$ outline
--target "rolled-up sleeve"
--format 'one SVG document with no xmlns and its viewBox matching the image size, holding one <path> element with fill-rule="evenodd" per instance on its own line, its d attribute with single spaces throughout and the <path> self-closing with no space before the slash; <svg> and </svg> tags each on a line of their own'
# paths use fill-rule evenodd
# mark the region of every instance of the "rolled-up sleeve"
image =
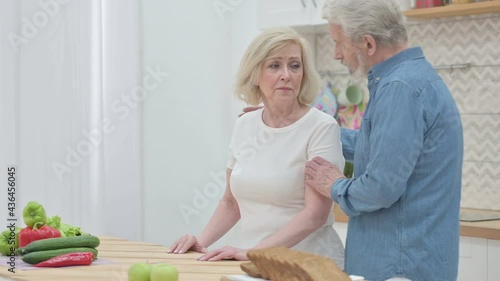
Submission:
<svg viewBox="0 0 500 281">
<path fill-rule="evenodd" d="M 380 88 L 371 102 L 369 116 L 365 116 L 362 126 L 355 136 L 351 136 L 349 131 L 343 129 L 343 137 L 344 155 L 348 160 L 350 151 L 345 149 L 356 147 L 356 155 L 352 155 L 355 160 L 355 177 L 350 179 L 340 179 L 335 182 L 331 191 L 331 198 L 339 204 L 348 216 L 355 216 L 365 212 L 369 212 L 384 208 L 388 208 L 404 194 L 408 180 L 412 173 L 417 162 L 423 143 L 425 127 L 425 118 L 423 108 L 418 96 L 411 91 L 407 86 L 400 82 L 392 82 Z M 356 165 L 358 160 L 363 164 Z"/>
</svg>

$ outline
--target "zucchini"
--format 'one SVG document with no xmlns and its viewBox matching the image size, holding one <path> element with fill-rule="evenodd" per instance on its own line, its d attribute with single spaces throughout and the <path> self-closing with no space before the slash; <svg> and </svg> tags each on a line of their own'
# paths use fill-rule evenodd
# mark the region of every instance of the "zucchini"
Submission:
<svg viewBox="0 0 500 281">
<path fill-rule="evenodd" d="M 23 255 L 21 259 L 25 262 L 29 264 L 36 264 L 52 258 L 61 255 L 74 252 L 93 252 L 94 254 L 94 258 L 97 258 L 98 251 L 97 250 L 93 248 L 83 247 L 79 247 L 77 248 L 69 248 L 50 250 L 39 251 L 33 252 Z"/>
<path fill-rule="evenodd" d="M 94 236 L 74 236 L 72 237 L 66 237 L 50 238 L 34 241 L 30 243 L 24 247 L 18 249 L 17 252 L 22 255 L 33 252 L 49 250 L 54 250 L 58 249 L 82 247 L 95 248 L 99 246 L 100 242 L 99 238 Z"/>
</svg>

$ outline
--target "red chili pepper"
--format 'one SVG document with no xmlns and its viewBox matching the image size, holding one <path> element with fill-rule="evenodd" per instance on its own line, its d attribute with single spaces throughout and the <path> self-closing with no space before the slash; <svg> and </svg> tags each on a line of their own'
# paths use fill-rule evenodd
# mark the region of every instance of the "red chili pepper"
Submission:
<svg viewBox="0 0 500 281">
<path fill-rule="evenodd" d="M 94 259 L 94 254 L 91 252 L 74 252 L 57 256 L 45 261 L 39 263 L 34 266 L 38 267 L 59 267 L 77 265 L 87 265 L 91 264 Z"/>
<path fill-rule="evenodd" d="M 21 230 L 19 234 L 19 247 L 23 247 L 34 241 L 43 239 L 48 238 L 54 238 L 61 237 L 61 235 L 60 231 L 55 228 L 52 227 L 47 225 L 45 225 L 39 228 L 33 228 L 27 227 Z"/>
</svg>

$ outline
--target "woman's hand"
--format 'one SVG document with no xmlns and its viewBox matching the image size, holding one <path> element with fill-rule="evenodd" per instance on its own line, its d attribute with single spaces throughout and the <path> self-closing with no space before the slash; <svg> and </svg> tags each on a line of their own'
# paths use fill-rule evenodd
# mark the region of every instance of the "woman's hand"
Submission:
<svg viewBox="0 0 500 281">
<path fill-rule="evenodd" d="M 198 258 L 197 260 L 202 261 L 218 261 L 226 259 L 233 259 L 241 261 L 244 261 L 249 260 L 247 256 L 247 251 L 249 251 L 245 249 L 241 249 L 228 246 L 225 246 L 225 247 L 211 251 L 204 255 Z"/>
<path fill-rule="evenodd" d="M 168 253 L 179 254 L 183 254 L 187 252 L 189 250 L 201 253 L 207 253 L 207 248 L 200 243 L 199 243 L 197 238 L 195 236 L 191 235 L 184 235 L 173 244 L 167 252 Z"/>
</svg>

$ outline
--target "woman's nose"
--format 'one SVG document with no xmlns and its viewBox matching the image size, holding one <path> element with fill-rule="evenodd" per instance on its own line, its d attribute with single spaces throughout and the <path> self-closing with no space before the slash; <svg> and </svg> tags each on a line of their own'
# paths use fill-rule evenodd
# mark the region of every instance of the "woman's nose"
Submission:
<svg viewBox="0 0 500 281">
<path fill-rule="evenodd" d="M 283 70 L 281 74 L 281 80 L 286 81 L 288 81 L 290 79 L 289 72 L 287 68 L 283 68 Z"/>
</svg>

